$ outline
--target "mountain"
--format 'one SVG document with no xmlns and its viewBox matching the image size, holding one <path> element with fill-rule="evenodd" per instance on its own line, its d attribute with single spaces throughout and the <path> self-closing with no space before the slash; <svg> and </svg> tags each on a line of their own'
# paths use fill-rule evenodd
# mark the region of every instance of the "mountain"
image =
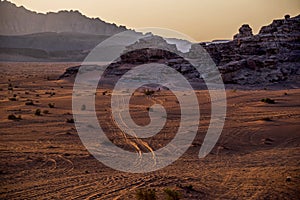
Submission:
<svg viewBox="0 0 300 200">
<path fill-rule="evenodd" d="M 83 61 L 90 51 L 101 42 L 112 35 L 127 30 L 125 26 L 118 26 L 114 24 L 107 23 L 99 19 L 89 18 L 76 11 L 60 11 L 56 13 L 51 12 L 46 14 L 37 13 L 26 9 L 22 6 L 18 7 L 14 4 L 8 1 L 0 1 L 0 61 Z"/>
<path fill-rule="evenodd" d="M 38 13 L 28 10 L 22 6 L 18 7 L 14 4 L 8 1 L 0 1 L 0 35 L 22 35 L 45 32 L 67 32 L 87 34 L 104 35 L 112 35 L 120 32 L 126 30 L 126 26 L 118 26 L 114 24 L 107 23 L 103 21 L 98 18 L 89 18 L 83 15 L 78 11 L 60 11 L 56 13 L 50 12 L 46 14 Z"/>
</svg>

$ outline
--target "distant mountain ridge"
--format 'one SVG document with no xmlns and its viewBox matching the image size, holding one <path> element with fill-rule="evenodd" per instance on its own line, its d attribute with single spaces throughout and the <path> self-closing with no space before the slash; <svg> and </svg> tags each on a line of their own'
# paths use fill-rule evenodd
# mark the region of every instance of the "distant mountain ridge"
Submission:
<svg viewBox="0 0 300 200">
<path fill-rule="evenodd" d="M 0 35 L 22 35 L 45 32 L 58 32 L 56 33 L 67 32 L 100 35 L 111 35 L 127 30 L 125 26 L 118 26 L 114 24 L 107 23 L 103 21 L 98 18 L 89 18 L 85 16 L 78 11 L 60 11 L 56 13 L 50 12 L 46 14 L 38 13 L 28 10 L 22 6 L 18 7 L 14 4 L 10 2 L 5 0 L 0 0 Z"/>
</svg>

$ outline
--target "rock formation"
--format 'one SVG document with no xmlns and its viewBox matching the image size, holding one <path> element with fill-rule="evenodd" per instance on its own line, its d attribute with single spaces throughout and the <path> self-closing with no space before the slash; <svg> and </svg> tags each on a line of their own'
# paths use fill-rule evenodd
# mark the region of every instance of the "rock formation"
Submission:
<svg viewBox="0 0 300 200">
<path fill-rule="evenodd" d="M 287 15 L 284 19 L 274 20 L 270 25 L 262 27 L 258 35 L 253 35 L 250 27 L 244 24 L 239 30 L 239 34 L 236 35 L 233 40 L 225 43 L 214 43 L 210 44 L 200 43 L 209 53 L 215 62 L 223 76 L 224 83 L 251 84 L 257 84 L 275 82 L 286 80 L 293 76 L 300 76 L 300 15 L 291 18 Z"/>
<path fill-rule="evenodd" d="M 300 73 L 300 15 L 293 18 L 286 16 L 285 19 L 278 20 L 274 20 L 272 24 L 262 27 L 258 35 L 253 35 L 249 25 L 243 25 L 239 30 L 239 32 L 232 41 L 211 43 L 199 43 L 210 55 L 219 69 L 222 75 L 224 83 L 228 84 L 253 85 L 261 85 L 288 80 L 292 80 L 293 77 L 299 77 Z M 167 43 L 163 38 L 156 36 L 152 36 L 128 47 L 127 53 L 121 56 L 120 60 L 110 65 L 105 73 L 106 76 L 113 77 L 120 77 L 133 67 L 138 65 L 152 62 L 163 63 L 174 68 L 185 76 L 189 80 L 193 82 L 203 83 L 200 75 L 191 65 L 187 60 L 180 56 L 180 53 L 176 54 L 166 51 L 151 49 L 153 45 L 158 48 L 163 45 L 171 51 L 176 51 L 176 46 Z M 192 54 L 199 51 L 199 44 L 193 44 L 188 54 Z M 79 67 L 72 68 L 72 72 L 67 71 L 65 76 L 74 75 Z M 137 47 L 140 50 L 130 51 L 131 47 Z M 139 43 L 144 43 L 149 47 L 142 45 Z"/>
<path fill-rule="evenodd" d="M 243 24 L 239 30 L 239 33 L 234 36 L 234 39 L 236 39 L 248 37 L 253 36 L 252 29 L 248 24 L 244 24 L 244 26 Z"/>
</svg>

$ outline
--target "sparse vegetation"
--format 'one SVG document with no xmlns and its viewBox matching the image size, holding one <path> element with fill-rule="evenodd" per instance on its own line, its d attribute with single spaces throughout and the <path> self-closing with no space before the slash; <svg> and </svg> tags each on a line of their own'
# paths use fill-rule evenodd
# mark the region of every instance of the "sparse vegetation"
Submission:
<svg viewBox="0 0 300 200">
<path fill-rule="evenodd" d="M 8 99 L 11 101 L 17 101 L 17 98 L 15 97 L 9 97 Z"/>
<path fill-rule="evenodd" d="M 261 103 L 262 102 L 270 104 L 275 104 L 275 100 L 268 98 L 263 98 L 265 99 L 261 99 Z"/>
<path fill-rule="evenodd" d="M 193 191 L 194 189 L 192 185 L 189 185 L 186 187 L 189 191 Z"/>
<path fill-rule="evenodd" d="M 13 91 L 13 86 L 10 82 L 8 85 L 8 89 L 9 91 Z"/>
<path fill-rule="evenodd" d="M 291 176 L 287 176 L 286 178 L 286 182 L 291 182 L 292 178 Z"/>
<path fill-rule="evenodd" d="M 25 102 L 25 105 L 34 105 L 34 102 L 31 100 L 27 100 L 29 101 Z"/>
<path fill-rule="evenodd" d="M 51 96 L 53 96 L 57 93 L 53 92 L 45 92 L 45 94 L 47 94 Z"/>
<path fill-rule="evenodd" d="M 167 188 L 167 189 L 164 190 L 164 191 L 167 195 L 167 200 L 179 200 L 181 195 L 178 191 Z"/>
<path fill-rule="evenodd" d="M 55 107 L 55 103 L 48 103 L 49 108 L 54 108 Z"/>
<path fill-rule="evenodd" d="M 83 111 L 86 110 L 86 105 L 84 103 L 81 107 L 82 112 Z"/>
<path fill-rule="evenodd" d="M 49 114 L 49 110 L 43 110 L 44 115 L 45 114 Z"/>
<path fill-rule="evenodd" d="M 8 119 L 11 120 L 21 120 L 22 119 L 21 115 L 15 116 L 17 115 L 11 114 L 9 116 L 8 114 Z"/>
<path fill-rule="evenodd" d="M 149 189 L 141 189 L 137 191 L 136 196 L 137 200 L 155 200 L 157 199 L 156 196 L 155 190 Z"/>
<path fill-rule="evenodd" d="M 149 107 L 147 107 L 146 110 L 150 112 L 153 112 L 153 109 Z"/>
<path fill-rule="evenodd" d="M 65 121 L 68 123 L 74 123 L 74 119 L 72 118 L 68 119 Z"/>
<path fill-rule="evenodd" d="M 143 91 L 145 92 L 143 93 L 147 96 L 150 96 L 154 94 L 155 92 L 155 91 L 147 89 Z"/>
<path fill-rule="evenodd" d="M 35 114 L 37 116 L 41 116 L 41 110 L 40 109 L 36 109 Z"/>
<path fill-rule="evenodd" d="M 267 121 L 271 121 L 273 120 L 269 117 L 265 117 L 261 120 Z"/>
</svg>

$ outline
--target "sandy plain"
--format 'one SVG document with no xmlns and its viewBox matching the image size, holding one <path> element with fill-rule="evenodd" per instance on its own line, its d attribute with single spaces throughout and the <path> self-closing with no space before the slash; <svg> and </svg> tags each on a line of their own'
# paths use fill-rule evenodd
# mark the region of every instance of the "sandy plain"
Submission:
<svg viewBox="0 0 300 200">
<path fill-rule="evenodd" d="M 107 167 L 90 155 L 82 143 L 75 128 L 74 123 L 68 123 L 67 119 L 72 119 L 72 81 L 66 80 L 57 80 L 67 67 L 75 65 L 77 63 L 0 63 L 0 70 L 0 178 L 0 199 L 135 199 L 136 191 L 142 188 L 155 190 L 158 199 L 166 199 L 164 189 L 168 188 L 177 191 L 181 194 L 181 199 L 300 199 L 300 89 L 265 89 L 257 90 L 227 89 L 228 110 L 225 125 L 221 136 L 212 152 L 202 160 L 197 157 L 210 120 L 210 105 L 208 92 L 204 90 L 197 91 L 201 116 L 198 133 L 193 143 L 186 153 L 171 165 L 158 171 L 142 174 L 136 174 L 120 172 Z M 163 102 L 164 107 L 168 110 L 168 123 L 160 135 L 149 140 L 144 140 L 156 150 L 169 142 L 176 132 L 178 124 L 179 107 L 175 97 L 168 91 L 161 91 L 148 98 L 142 93 L 138 93 L 132 98 L 133 116 L 137 123 L 142 125 L 149 123 L 147 108 L 155 102 Z M 107 132 L 107 136 L 117 145 L 131 151 L 135 151 L 122 138 L 122 134 L 113 124 L 110 114 L 110 90 L 99 88 L 96 99 L 96 106 L 99 122 Z M 261 98 L 270 98 L 275 100 L 276 104 L 268 104 L 261 102 Z M 20 115 L 22 119 L 8 120 L 9 114 Z M 37 109 L 41 110 L 41 116 L 34 115 Z M 25 105 L 32 100 L 33 105 Z M 54 108 L 49 107 L 49 103 L 54 104 Z M 102 91 L 108 91 L 104 96 Z"/>
</svg>

